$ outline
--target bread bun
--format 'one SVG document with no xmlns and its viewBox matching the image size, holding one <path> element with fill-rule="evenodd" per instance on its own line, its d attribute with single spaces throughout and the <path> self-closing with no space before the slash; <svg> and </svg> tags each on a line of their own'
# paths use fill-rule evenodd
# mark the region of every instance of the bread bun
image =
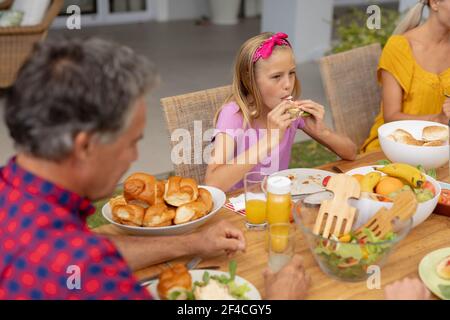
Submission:
<svg viewBox="0 0 450 320">
<path fill-rule="evenodd" d="M 155 227 L 166 226 L 171 225 L 173 220 L 175 216 L 175 211 L 173 208 L 169 208 L 165 203 L 161 203 L 151 206 L 146 209 L 144 218 L 142 223 L 144 227 Z"/>
<path fill-rule="evenodd" d="M 187 268 L 182 264 L 177 264 L 171 268 L 165 270 L 160 274 L 159 278 L 159 282 L 157 287 L 158 293 L 161 299 L 169 299 L 171 293 L 177 291 L 184 292 L 192 290 L 192 278 Z M 181 295 L 179 298 L 183 298 Z"/>
<path fill-rule="evenodd" d="M 421 146 L 423 145 L 424 141 L 418 140 L 417 140 L 408 132 L 402 129 L 396 129 L 391 135 L 394 139 L 397 142 L 410 145 Z"/>
<path fill-rule="evenodd" d="M 127 204 L 125 200 L 122 196 L 112 198 L 109 202 L 111 209 L 112 214 L 112 218 L 115 222 L 126 225 L 135 226 L 142 226 L 143 221 L 144 217 L 145 209 L 137 205 L 131 204 Z"/>
<path fill-rule="evenodd" d="M 198 187 L 197 183 L 194 179 L 188 178 L 184 178 L 176 176 L 169 178 L 165 186 L 164 200 L 169 204 L 173 206 L 178 207 L 190 202 L 197 200 L 198 194 Z"/>
<path fill-rule="evenodd" d="M 207 189 L 199 188 L 198 193 L 199 195 L 196 201 L 180 206 L 176 211 L 176 215 L 174 221 L 175 224 L 180 224 L 195 220 L 200 218 L 206 215 L 212 210 L 213 206 L 213 201 L 211 193 Z"/>
<path fill-rule="evenodd" d="M 427 142 L 426 142 L 422 145 L 425 146 L 442 146 L 446 143 L 442 141 L 429 141 Z"/>
<path fill-rule="evenodd" d="M 426 141 L 438 141 L 447 142 L 449 138 L 449 131 L 447 127 L 437 126 L 428 126 L 423 129 L 422 135 L 422 139 Z"/>
<path fill-rule="evenodd" d="M 164 191 L 164 183 L 157 181 L 155 177 L 151 175 L 143 173 L 135 173 L 126 179 L 124 183 L 124 196 L 127 201 L 131 203 L 132 200 L 134 204 L 146 207 L 162 202 Z"/>
<path fill-rule="evenodd" d="M 450 256 L 448 256 L 442 260 L 437 266 L 436 269 L 437 273 L 441 278 L 446 280 L 450 280 Z"/>
</svg>

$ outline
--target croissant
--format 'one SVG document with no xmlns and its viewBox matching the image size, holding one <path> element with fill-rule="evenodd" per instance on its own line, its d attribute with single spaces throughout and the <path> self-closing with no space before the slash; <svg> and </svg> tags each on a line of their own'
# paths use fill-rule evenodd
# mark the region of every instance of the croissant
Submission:
<svg viewBox="0 0 450 320">
<path fill-rule="evenodd" d="M 169 299 L 172 292 L 178 291 L 182 293 L 177 299 L 187 299 L 185 292 L 192 290 L 192 279 L 191 275 L 187 269 L 183 264 L 177 264 L 171 268 L 165 270 L 160 274 L 159 278 L 159 282 L 157 288 L 159 296 L 163 299 Z"/>
<path fill-rule="evenodd" d="M 169 178 L 165 186 L 164 200 L 169 204 L 173 206 L 178 207 L 187 203 L 197 200 L 198 194 L 198 187 L 197 183 L 194 179 L 188 178 L 184 178 L 176 176 Z"/>
<path fill-rule="evenodd" d="M 169 208 L 165 203 L 161 203 L 151 206 L 146 209 L 145 215 L 143 219 L 143 227 L 156 227 L 167 226 L 172 225 L 172 221 L 175 216 L 175 211 L 173 208 Z"/>
<path fill-rule="evenodd" d="M 198 191 L 198 197 L 196 201 L 183 205 L 177 208 L 175 217 L 174 222 L 176 224 L 180 224 L 195 220 L 200 218 L 206 215 L 212 210 L 213 206 L 213 201 L 211 193 L 207 189 L 199 188 Z"/>
<path fill-rule="evenodd" d="M 146 207 L 159 203 L 163 202 L 164 188 L 164 183 L 156 180 L 154 176 L 143 173 L 135 173 L 126 179 L 124 185 L 124 196 L 127 201 L 131 203 Z"/>
<path fill-rule="evenodd" d="M 126 225 L 137 226 L 142 226 L 145 210 L 145 209 L 137 205 L 132 204 L 128 204 L 122 196 L 111 199 L 109 203 L 111 207 L 112 215 L 113 220 L 118 223 Z"/>
</svg>

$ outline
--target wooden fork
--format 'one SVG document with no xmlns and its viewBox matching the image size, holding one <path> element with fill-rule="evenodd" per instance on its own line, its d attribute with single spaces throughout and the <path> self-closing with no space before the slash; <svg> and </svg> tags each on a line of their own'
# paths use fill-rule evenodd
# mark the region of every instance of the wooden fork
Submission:
<svg viewBox="0 0 450 320">
<path fill-rule="evenodd" d="M 356 215 L 356 208 L 349 206 L 348 201 L 349 198 L 360 198 L 360 184 L 355 178 L 345 174 L 338 174 L 330 178 L 326 188 L 334 193 L 334 199 L 323 201 L 320 207 L 313 231 L 314 234 L 321 235 L 327 239 L 332 233 L 337 237 L 350 232 Z"/>
<path fill-rule="evenodd" d="M 413 216 L 417 208 L 417 200 L 415 194 L 411 191 L 404 191 L 397 195 L 394 200 L 393 205 L 390 209 L 384 208 L 380 209 L 369 221 L 355 232 L 355 236 L 360 239 L 365 239 L 366 237 L 361 231 L 366 228 L 373 232 L 376 237 L 383 238 L 388 233 L 393 230 L 393 222 L 395 218 L 399 218 L 400 221 L 404 221 Z"/>
</svg>

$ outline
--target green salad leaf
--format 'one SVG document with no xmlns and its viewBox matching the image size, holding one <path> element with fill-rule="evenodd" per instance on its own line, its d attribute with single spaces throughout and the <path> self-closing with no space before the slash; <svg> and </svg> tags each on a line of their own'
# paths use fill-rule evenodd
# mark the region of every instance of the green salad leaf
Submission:
<svg viewBox="0 0 450 320">
<path fill-rule="evenodd" d="M 376 162 L 377 165 L 387 165 L 392 163 L 390 161 L 386 159 L 383 159 Z"/>
<path fill-rule="evenodd" d="M 450 285 L 443 285 L 441 283 L 438 287 L 445 299 L 449 299 L 450 301 Z"/>
</svg>

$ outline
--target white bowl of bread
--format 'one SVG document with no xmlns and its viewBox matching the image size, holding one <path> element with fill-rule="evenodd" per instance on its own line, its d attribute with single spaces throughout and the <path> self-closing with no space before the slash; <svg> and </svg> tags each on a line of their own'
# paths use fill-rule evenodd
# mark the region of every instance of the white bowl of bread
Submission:
<svg viewBox="0 0 450 320">
<path fill-rule="evenodd" d="M 135 173 L 125 180 L 123 194 L 113 198 L 102 207 L 102 214 L 108 221 L 130 234 L 139 235 L 173 235 L 186 233 L 192 231 L 203 224 L 214 215 L 225 203 L 226 197 L 223 191 L 214 187 L 206 186 L 199 186 L 194 179 L 175 176 L 163 181 L 158 181 L 154 176 L 143 173 Z"/>
<path fill-rule="evenodd" d="M 387 158 L 393 162 L 407 163 L 414 166 L 421 165 L 426 169 L 437 168 L 447 164 L 449 160 L 449 133 L 448 126 L 436 122 L 413 120 L 405 120 L 387 123 L 379 127 L 378 134 L 381 147 Z"/>
</svg>

